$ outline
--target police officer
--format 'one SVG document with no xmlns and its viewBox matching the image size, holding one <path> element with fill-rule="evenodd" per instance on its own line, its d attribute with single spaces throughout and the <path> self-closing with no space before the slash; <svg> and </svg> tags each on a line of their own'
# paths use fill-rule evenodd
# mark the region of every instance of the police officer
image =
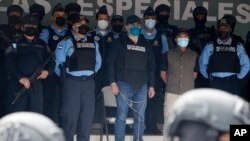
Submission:
<svg viewBox="0 0 250 141">
<path fill-rule="evenodd" d="M 154 134 L 160 133 L 159 129 L 158 129 L 156 124 L 157 114 L 155 109 L 162 107 L 163 101 L 162 93 L 162 89 L 165 88 L 164 82 L 162 80 L 160 76 L 160 72 L 162 63 L 162 57 L 168 50 L 167 38 L 166 37 L 162 32 L 158 32 L 155 27 L 156 21 L 156 15 L 154 11 L 151 7 L 148 7 L 145 11 L 143 15 L 144 23 L 144 28 L 142 28 L 141 32 L 152 47 L 154 53 L 155 61 L 155 90 L 156 94 L 154 98 L 148 99 L 147 104 L 146 113 L 146 119 L 145 124 L 146 122 L 146 128 L 145 132 L 152 133 L 156 133 Z"/>
<path fill-rule="evenodd" d="M 111 20 L 111 29 L 112 27 L 111 33 L 113 36 L 113 40 L 117 38 L 118 38 L 124 34 L 126 33 L 123 31 L 124 23 L 123 17 L 120 15 L 114 15 Z"/>
<path fill-rule="evenodd" d="M 246 38 L 245 49 L 249 57 L 250 55 L 250 32 L 249 30 L 246 36 Z M 250 90 L 250 77 L 248 72 L 248 78 L 247 91 L 245 95 L 247 100 L 248 100 L 249 103 L 250 101 L 250 94 L 249 96 Z"/>
<path fill-rule="evenodd" d="M 63 39 L 68 34 L 70 34 L 66 27 L 65 26 L 66 20 L 64 7 L 59 3 L 53 8 L 51 17 L 52 23 L 48 28 L 44 28 L 41 33 L 40 35 L 40 39 L 41 39 L 48 44 L 49 48 L 54 52 L 59 41 Z M 60 94 L 59 89 L 60 91 L 60 80 L 58 76 L 56 75 L 54 71 L 53 71 L 50 76 L 46 79 L 44 81 L 44 114 L 52 119 L 56 122 L 58 122 L 59 108 L 59 104 Z"/>
<path fill-rule="evenodd" d="M 51 57 L 49 50 L 46 44 L 41 40 L 36 37 L 38 31 L 38 27 L 39 23 L 38 18 L 28 15 L 22 18 L 22 29 L 24 34 L 17 43 L 13 43 L 11 47 L 6 50 L 6 67 L 11 80 L 10 86 L 9 87 L 10 91 L 10 95 L 14 97 L 16 92 L 23 87 L 27 89 L 24 94 L 19 97 L 14 106 L 14 111 L 22 111 L 26 110 L 41 113 L 43 113 L 43 89 L 42 80 L 47 78 L 47 77 L 54 68 L 54 62 L 49 62 L 46 64 L 44 64 L 49 57 Z M 37 72 L 38 77 L 32 82 L 30 81 L 30 77 Z M 39 67 L 45 66 L 43 69 Z"/>
<path fill-rule="evenodd" d="M 175 35 L 178 29 L 178 27 L 174 25 L 169 24 L 168 22 L 170 14 L 170 8 L 169 6 L 164 4 L 161 4 L 155 8 L 155 12 L 157 16 L 157 21 L 158 21 L 156 25 L 157 30 L 160 31 L 164 31 L 164 32 L 168 39 L 169 47 L 169 48 L 173 48 L 174 46 L 174 41 Z"/>
<path fill-rule="evenodd" d="M 246 43 L 245 42 L 242 38 L 241 36 L 234 34 L 234 30 L 236 25 L 236 21 L 237 23 L 235 16 L 231 15 L 225 15 L 221 18 L 226 19 L 231 22 L 232 26 L 231 37 L 235 40 L 241 43 L 242 44 Z"/>
<path fill-rule="evenodd" d="M 0 120 L 0 137 L 1 141 L 52 141 L 65 141 L 64 136 L 64 134 L 60 128 L 48 118 L 40 114 L 29 112 L 16 112 L 18 113 L 14 113 L 7 115 Z"/>
<path fill-rule="evenodd" d="M 92 31 L 91 31 L 89 36 L 93 39 L 98 42 L 101 55 L 103 61 L 102 66 L 99 72 L 95 75 L 96 87 L 95 89 L 96 97 L 99 98 L 100 92 L 103 87 L 108 85 L 107 71 L 105 63 L 108 55 L 108 48 L 114 39 L 109 28 L 108 29 L 109 23 L 109 15 L 106 7 L 105 5 L 101 7 L 100 7 L 96 15 L 97 27 Z"/>
<path fill-rule="evenodd" d="M 75 14 L 80 14 L 81 10 L 81 6 L 78 4 L 74 2 L 70 2 L 72 3 L 68 3 L 65 7 L 65 13 L 67 17 L 67 27 L 70 28 L 71 26 L 69 22 L 70 20 L 71 14 L 77 13 Z"/>
<path fill-rule="evenodd" d="M 193 16 L 195 24 L 195 27 L 190 29 L 189 30 L 190 40 L 191 38 L 190 49 L 191 49 L 195 51 L 200 55 L 202 51 L 207 43 L 212 41 L 213 36 L 211 35 L 215 32 L 210 28 L 206 27 L 207 17 L 207 10 L 206 8 L 202 6 L 197 6 L 193 11 Z M 209 83 L 208 79 L 204 78 L 199 71 L 197 77 L 195 80 L 195 88 L 208 87 L 209 87 Z"/>
<path fill-rule="evenodd" d="M 21 35 L 20 21 L 23 14 L 23 10 L 20 6 L 16 5 L 11 5 L 7 8 L 8 24 L 4 24 L 0 25 L 0 79 L 0 90 L 1 88 L 0 97 L 0 117 L 4 115 L 9 110 L 5 109 L 7 108 L 6 103 L 6 95 L 7 77 L 7 73 L 5 67 L 5 51 L 8 47 L 11 41 L 16 41 Z"/>
<path fill-rule="evenodd" d="M 65 133 L 66 141 L 72 141 L 75 133 L 77 133 L 77 141 L 89 141 L 91 128 L 94 115 L 95 107 L 95 83 L 93 79 L 94 74 L 100 69 L 102 60 L 100 55 L 98 43 L 88 36 L 87 35 L 88 29 L 85 18 L 79 14 L 75 14 L 75 15 L 71 17 L 71 31 L 73 36 L 70 36 L 58 43 L 55 53 L 56 57 L 56 70 L 55 68 L 57 74 L 64 75 L 59 71 L 59 67 L 63 65 L 66 70 L 66 78 L 63 84 L 62 94 L 62 98 L 60 110 L 60 118 L 59 122 Z"/>
<path fill-rule="evenodd" d="M 204 49 L 200 57 L 199 64 L 201 74 L 206 78 L 210 78 L 210 87 L 224 90 L 239 95 L 240 93 L 239 79 L 243 79 L 248 72 L 250 68 L 249 58 L 246 53 L 242 44 L 232 39 L 230 35 L 232 29 L 230 21 L 226 19 L 221 19 L 217 21 L 218 37 L 215 41 L 208 44 Z"/>
<path fill-rule="evenodd" d="M 173 107 L 168 120 L 167 133 L 169 138 L 168 141 L 173 141 L 178 139 L 180 141 L 230 141 L 230 128 L 229 130 L 230 125 L 250 125 L 250 118 L 249 103 L 240 98 L 241 97 L 233 96 L 228 92 L 212 89 L 204 88 L 202 89 L 197 89 L 189 91 L 183 94 L 176 102 Z M 223 101 L 227 101 L 225 102 L 222 104 Z"/>
<path fill-rule="evenodd" d="M 29 8 L 30 15 L 35 16 L 39 21 L 38 30 L 39 28 L 38 33 L 38 38 L 43 28 L 45 28 L 45 26 L 41 23 L 45 15 L 45 10 L 44 6 L 43 6 L 39 4 L 35 3 L 36 4 L 31 5 Z"/>
<path fill-rule="evenodd" d="M 135 123 L 134 124 L 134 140 L 140 141 L 144 140 L 142 139 L 144 128 L 144 115 L 146 107 L 147 97 L 147 91 L 150 99 L 155 95 L 154 88 L 154 68 L 155 70 L 154 62 L 154 58 L 152 48 L 150 44 L 146 40 L 140 33 L 141 25 L 140 19 L 135 15 L 130 15 L 126 20 L 126 25 L 125 27 L 128 33 L 125 35 L 115 40 L 112 45 L 110 51 L 108 58 L 108 75 L 110 83 L 111 89 L 111 93 L 116 95 L 117 110 L 117 114 L 115 128 L 115 141 L 123 141 L 125 137 L 125 121 L 127 116 L 129 105 L 127 99 L 132 102 L 134 110 L 133 114 Z"/>
</svg>

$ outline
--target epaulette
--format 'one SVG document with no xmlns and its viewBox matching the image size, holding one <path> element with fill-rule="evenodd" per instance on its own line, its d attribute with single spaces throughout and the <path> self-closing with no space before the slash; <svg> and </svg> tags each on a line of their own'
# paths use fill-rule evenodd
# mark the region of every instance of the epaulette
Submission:
<svg viewBox="0 0 250 141">
<path fill-rule="evenodd" d="M 65 37 L 61 40 L 66 41 L 67 39 L 71 39 L 71 36 L 67 36 Z"/>
</svg>

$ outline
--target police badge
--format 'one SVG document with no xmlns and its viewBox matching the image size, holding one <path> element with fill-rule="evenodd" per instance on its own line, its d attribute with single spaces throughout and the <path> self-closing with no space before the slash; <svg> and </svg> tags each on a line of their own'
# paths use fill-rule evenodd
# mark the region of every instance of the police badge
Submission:
<svg viewBox="0 0 250 141">
<path fill-rule="evenodd" d="M 108 37 L 107 42 L 112 42 L 112 38 L 110 37 Z"/>
<path fill-rule="evenodd" d="M 94 38 L 95 41 L 99 41 L 100 39 L 100 37 L 96 36 Z"/>
<path fill-rule="evenodd" d="M 53 40 L 57 40 L 56 41 L 60 38 L 56 35 L 54 35 L 53 38 Z"/>
<path fill-rule="evenodd" d="M 159 46 L 159 44 L 157 40 L 156 39 L 153 43 L 154 46 Z"/>
</svg>

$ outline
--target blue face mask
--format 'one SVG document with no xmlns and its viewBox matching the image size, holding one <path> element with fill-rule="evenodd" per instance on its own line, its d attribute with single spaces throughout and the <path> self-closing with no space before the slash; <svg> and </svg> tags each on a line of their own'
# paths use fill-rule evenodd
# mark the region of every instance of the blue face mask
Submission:
<svg viewBox="0 0 250 141">
<path fill-rule="evenodd" d="M 177 44 L 178 46 L 183 48 L 187 47 L 189 43 L 189 39 L 187 38 L 178 38 L 177 40 Z"/>
<path fill-rule="evenodd" d="M 151 19 L 147 19 L 146 21 L 145 19 L 145 24 L 146 28 L 151 29 L 153 29 L 155 27 L 156 21 L 156 20 Z"/>
<path fill-rule="evenodd" d="M 130 26 L 129 30 L 130 34 L 134 36 L 138 36 L 139 35 L 141 31 L 141 27 L 139 26 Z"/>
</svg>

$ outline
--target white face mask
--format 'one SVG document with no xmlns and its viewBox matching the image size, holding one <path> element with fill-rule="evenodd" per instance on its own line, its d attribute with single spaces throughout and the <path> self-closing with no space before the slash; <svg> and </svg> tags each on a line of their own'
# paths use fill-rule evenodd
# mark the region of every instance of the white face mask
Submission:
<svg viewBox="0 0 250 141">
<path fill-rule="evenodd" d="M 177 44 L 178 46 L 183 48 L 187 47 L 189 43 L 189 39 L 187 38 L 178 38 L 177 40 Z"/>
<path fill-rule="evenodd" d="M 107 29 L 108 25 L 108 21 L 104 20 L 98 20 L 98 24 L 97 25 L 99 29 L 103 30 Z"/>
<path fill-rule="evenodd" d="M 156 21 L 156 20 L 151 19 L 147 19 L 146 21 L 145 19 L 145 24 L 146 28 L 151 29 L 153 29 L 155 27 Z"/>
</svg>

